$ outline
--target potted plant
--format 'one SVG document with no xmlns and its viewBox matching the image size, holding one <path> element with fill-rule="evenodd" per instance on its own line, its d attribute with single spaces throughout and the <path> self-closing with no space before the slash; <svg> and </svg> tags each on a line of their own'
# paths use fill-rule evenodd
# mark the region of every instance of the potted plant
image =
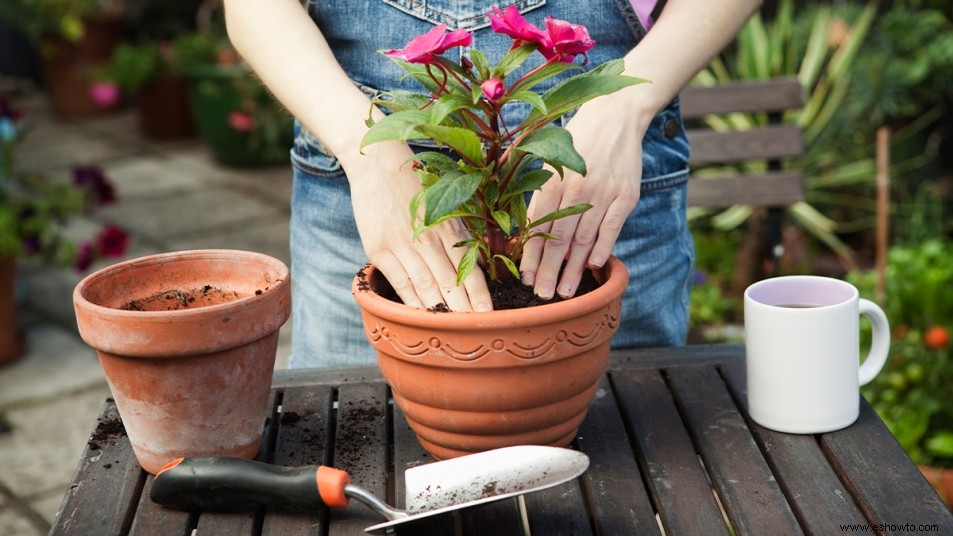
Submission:
<svg viewBox="0 0 953 536">
<path fill-rule="evenodd" d="M 54 113 L 62 119 L 76 119 L 94 116 L 109 110 L 96 103 L 90 94 L 94 71 L 108 60 L 122 37 L 122 26 L 125 10 L 123 0 L 11 0 L 0 6 L 0 15 L 11 25 L 37 41 L 43 75 Z"/>
<path fill-rule="evenodd" d="M 169 460 L 188 455 L 222 455 L 252 458 L 257 454 L 264 428 L 280 328 L 290 316 L 290 279 L 288 269 L 281 261 L 259 253 L 227 250 L 199 250 L 158 254 L 118 263 L 88 275 L 75 288 L 73 298 L 79 332 L 84 341 L 95 349 L 137 459 L 145 470 L 155 475 Z"/>
<path fill-rule="evenodd" d="M 216 55 L 216 43 L 203 33 L 188 32 L 178 35 L 169 40 L 146 40 L 136 43 L 123 41 L 116 49 L 110 61 L 96 76 L 100 89 L 93 94 L 110 97 L 101 103 L 107 106 L 112 105 L 119 95 L 119 91 L 107 89 L 112 86 L 131 96 L 141 129 L 146 135 L 156 138 L 167 138 L 187 136 L 194 132 L 193 116 L 189 99 L 188 72 L 197 66 L 214 62 Z"/>
<path fill-rule="evenodd" d="M 524 196 L 567 168 L 585 174 L 585 163 L 574 148 L 568 131 L 551 123 L 590 99 L 639 83 L 640 79 L 622 75 L 622 61 L 611 61 L 587 71 L 571 62 L 594 45 L 584 27 L 550 19 L 545 30 L 532 26 L 512 7 L 489 15 L 494 30 L 512 38 L 515 45 L 495 66 L 478 50 L 471 48 L 459 63 L 439 55 L 448 50 L 469 45 L 473 36 L 466 30 L 448 31 L 443 24 L 410 41 L 405 48 L 386 53 L 426 87 L 427 94 L 402 91 L 385 94 L 376 103 L 392 112 L 370 126 L 362 145 L 389 140 L 430 140 L 453 151 L 426 151 L 417 154 L 413 164 L 423 188 L 412 202 L 411 213 L 422 215 L 415 236 L 448 219 L 457 217 L 466 227 L 471 237 L 459 245 L 467 250 L 457 268 L 458 283 L 479 266 L 485 270 L 491 286 L 508 278 L 519 283 L 517 263 L 528 239 L 550 236 L 536 226 L 589 209 L 588 205 L 569 206 L 529 222 Z M 372 266 L 365 267 L 354 280 L 353 292 L 361 309 L 367 337 L 377 350 L 380 369 L 392 388 L 394 397 L 423 446 L 438 460 L 481 450 L 526 443 L 567 445 L 575 436 L 607 361 L 611 337 L 618 327 L 621 297 L 629 276 L 620 260 L 612 258 L 603 269 L 593 272 L 596 287 L 569 300 L 536 306 L 476 313 L 436 312 L 412 308 L 387 298 L 388 281 Z M 521 124 L 504 126 L 499 119 L 502 108 L 520 100 L 534 107 Z M 582 71 L 541 95 L 533 91 L 538 82 L 573 68 Z M 546 61 L 520 72 L 521 65 L 539 50 Z"/>
<path fill-rule="evenodd" d="M 64 266 L 73 265 L 77 270 L 86 271 L 96 258 L 122 256 L 128 243 L 128 235 L 116 225 L 107 225 L 92 239 L 76 243 L 67 228 L 70 218 L 116 201 L 113 186 L 99 168 L 94 166 L 82 166 L 73 168 L 71 181 L 55 180 L 38 173 L 27 172 L 17 169 L 14 162 L 17 143 L 21 139 L 25 121 L 22 114 L 0 94 L 0 363 L 12 361 L 24 351 L 25 339 L 16 322 L 15 281 L 18 261 L 34 262 Z"/>
<path fill-rule="evenodd" d="M 235 167 L 258 167 L 288 163 L 288 152 L 293 143 L 293 119 L 289 112 L 271 95 L 227 41 L 223 38 L 218 44 L 214 61 L 190 68 L 190 99 L 198 131 L 216 161 L 223 165 Z"/>
<path fill-rule="evenodd" d="M 953 244 L 946 240 L 932 239 L 912 246 L 894 246 L 889 251 L 886 273 L 884 306 L 891 324 L 895 326 L 890 358 L 879 376 L 861 390 L 910 456 L 921 468 L 948 503 L 953 505 L 953 398 L 949 390 L 953 382 L 953 349 L 950 345 L 949 332 L 953 327 L 953 268 L 949 261 L 953 252 Z M 873 296 L 877 276 L 875 272 L 852 272 L 849 276 L 867 295 Z"/>
</svg>

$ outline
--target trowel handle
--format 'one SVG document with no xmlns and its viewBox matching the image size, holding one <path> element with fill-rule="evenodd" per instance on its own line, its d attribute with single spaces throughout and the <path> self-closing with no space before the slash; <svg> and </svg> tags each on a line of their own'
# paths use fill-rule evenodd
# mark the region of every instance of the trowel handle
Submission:
<svg viewBox="0 0 953 536">
<path fill-rule="evenodd" d="M 186 510 L 231 510 L 244 505 L 254 504 L 341 508 L 349 503 L 343 489 L 351 480 L 346 472 L 326 466 L 282 467 L 234 457 L 187 457 L 172 461 L 157 473 L 150 494 L 152 501 L 169 507 Z"/>
</svg>

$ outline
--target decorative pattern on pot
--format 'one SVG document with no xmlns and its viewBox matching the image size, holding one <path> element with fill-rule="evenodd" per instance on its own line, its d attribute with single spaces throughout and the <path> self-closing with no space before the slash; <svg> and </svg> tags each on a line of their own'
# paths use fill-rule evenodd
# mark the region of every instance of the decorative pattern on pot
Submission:
<svg viewBox="0 0 953 536">
<path fill-rule="evenodd" d="M 437 313 L 409 307 L 378 295 L 387 282 L 373 267 L 366 268 L 355 279 L 353 290 L 363 316 L 368 339 L 377 350 L 380 370 L 390 385 L 395 401 L 424 448 L 438 460 L 499 447 L 523 444 L 566 446 L 573 440 L 596 390 L 608 359 L 611 338 L 619 326 L 621 295 L 629 280 L 624 265 L 614 258 L 595 275 L 602 285 L 593 291 L 566 301 L 529 308 L 481 313 Z"/>
<path fill-rule="evenodd" d="M 570 332 L 563 330 L 554 333 L 543 333 L 538 342 L 524 343 L 497 338 L 488 344 L 479 344 L 471 349 L 454 348 L 454 342 L 443 341 L 438 337 L 432 336 L 425 340 L 413 338 L 413 342 L 406 342 L 389 332 L 385 324 L 365 322 L 365 335 L 373 345 L 377 345 L 383 339 L 389 342 L 396 351 L 409 358 L 420 357 L 431 353 L 442 354 L 459 361 L 471 361 L 485 357 L 489 353 L 507 354 L 520 359 L 530 360 L 539 358 L 552 351 L 555 346 L 561 344 L 571 345 L 578 351 L 587 351 L 600 344 L 607 329 L 610 338 L 618 328 L 619 324 L 618 310 L 613 314 L 606 313 L 602 322 L 592 325 L 588 332 Z"/>
</svg>

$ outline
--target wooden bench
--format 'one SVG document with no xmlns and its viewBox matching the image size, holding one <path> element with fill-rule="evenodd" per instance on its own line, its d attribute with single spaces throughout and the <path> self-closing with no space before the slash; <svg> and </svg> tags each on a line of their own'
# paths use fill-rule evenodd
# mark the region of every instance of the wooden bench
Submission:
<svg viewBox="0 0 953 536">
<path fill-rule="evenodd" d="M 746 238 L 740 249 L 733 288 L 738 291 L 766 274 L 759 273 L 761 260 L 771 257 L 776 271 L 784 251 L 781 240 L 781 223 L 785 207 L 805 199 L 804 177 L 798 170 L 784 169 L 784 159 L 800 156 L 804 151 L 801 127 L 782 123 L 783 113 L 803 106 L 802 90 L 796 78 L 780 78 L 762 82 L 736 82 L 706 87 L 688 87 L 680 95 L 682 114 L 691 148 L 690 166 L 693 170 L 688 189 L 688 204 L 692 207 L 720 209 L 738 205 L 749 205 L 757 208 L 748 222 Z M 726 116 L 734 113 L 764 115 L 768 121 L 746 130 L 716 130 L 704 121 L 707 116 Z"/>
</svg>

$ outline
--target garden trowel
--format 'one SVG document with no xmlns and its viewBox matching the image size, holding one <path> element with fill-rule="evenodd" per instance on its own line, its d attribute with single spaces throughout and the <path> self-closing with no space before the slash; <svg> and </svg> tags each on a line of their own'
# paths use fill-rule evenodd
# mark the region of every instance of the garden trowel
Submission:
<svg viewBox="0 0 953 536">
<path fill-rule="evenodd" d="M 380 534 L 397 525 L 471 506 L 544 489 L 572 480 L 587 469 L 589 461 L 585 454 L 568 449 L 542 446 L 514 446 L 488 451 L 418 466 L 405 471 L 405 510 L 394 509 L 365 489 L 353 484 L 345 471 L 325 466 L 283 467 L 232 457 L 201 457 L 181 458 L 168 464 L 157 474 L 151 490 L 151 500 L 166 506 L 182 509 L 221 510 L 249 504 L 342 508 L 353 498 L 388 519 L 383 523 L 366 528 L 366 532 Z"/>
</svg>

